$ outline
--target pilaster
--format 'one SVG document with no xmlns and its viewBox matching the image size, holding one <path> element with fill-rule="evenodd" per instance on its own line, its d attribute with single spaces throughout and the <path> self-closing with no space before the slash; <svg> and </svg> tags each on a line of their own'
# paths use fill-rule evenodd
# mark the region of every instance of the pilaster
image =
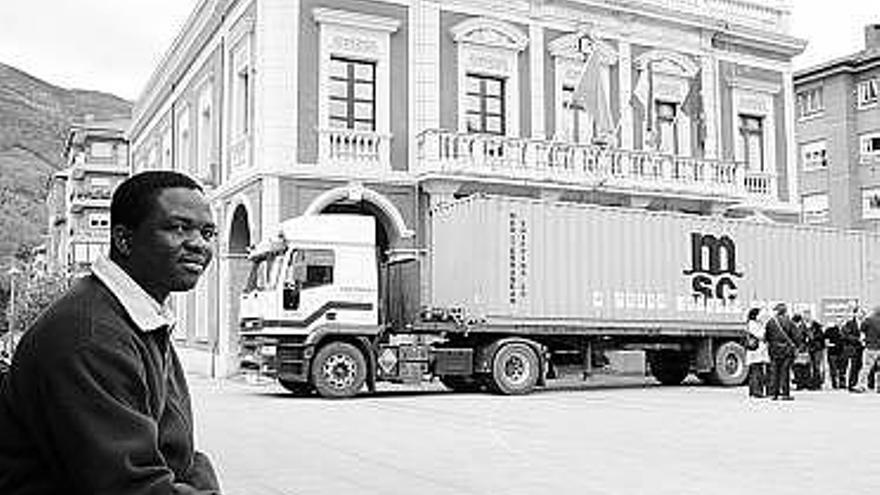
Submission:
<svg viewBox="0 0 880 495">
<path fill-rule="evenodd" d="M 546 135 L 545 123 L 545 93 L 544 89 L 545 57 L 544 29 L 539 25 L 532 23 L 529 27 L 530 48 L 529 55 L 531 82 L 531 139 L 545 139 Z"/>
</svg>

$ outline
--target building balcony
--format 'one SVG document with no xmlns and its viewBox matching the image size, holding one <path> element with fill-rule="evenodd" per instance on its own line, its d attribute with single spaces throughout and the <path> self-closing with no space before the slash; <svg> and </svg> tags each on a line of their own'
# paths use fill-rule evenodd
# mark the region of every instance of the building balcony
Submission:
<svg viewBox="0 0 880 495">
<path fill-rule="evenodd" d="M 319 141 L 319 163 L 335 168 L 361 170 L 390 170 L 390 148 L 391 136 L 381 133 L 366 131 L 356 131 L 348 129 L 322 129 L 318 131 Z"/>
<path fill-rule="evenodd" d="M 111 188 L 93 188 L 74 191 L 70 195 L 70 201 L 72 206 L 89 207 L 109 207 L 113 191 Z"/>
<path fill-rule="evenodd" d="M 776 200 L 776 178 L 769 173 L 746 173 L 743 164 L 731 162 L 669 155 L 655 152 L 612 148 L 597 145 L 451 132 L 442 130 L 429 130 L 420 134 L 417 141 L 418 159 L 414 172 L 421 177 L 436 176 L 450 178 L 505 181 L 510 180 L 538 185 L 549 184 L 560 187 L 600 189 L 611 192 L 657 196 L 682 197 L 732 203 Z"/>
</svg>

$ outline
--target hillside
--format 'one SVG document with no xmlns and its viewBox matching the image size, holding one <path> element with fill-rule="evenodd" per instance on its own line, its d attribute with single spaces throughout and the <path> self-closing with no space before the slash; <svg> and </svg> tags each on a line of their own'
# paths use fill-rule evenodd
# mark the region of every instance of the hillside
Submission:
<svg viewBox="0 0 880 495">
<path fill-rule="evenodd" d="M 47 213 L 45 205 L 46 184 L 51 174 L 64 167 L 63 151 L 67 132 L 72 122 L 80 121 L 90 114 L 97 120 L 129 116 L 132 103 L 107 93 L 57 87 L 14 68 L 0 63 L 0 234 L 0 265 L 22 245 L 34 246 L 42 243 L 47 227 Z"/>
</svg>

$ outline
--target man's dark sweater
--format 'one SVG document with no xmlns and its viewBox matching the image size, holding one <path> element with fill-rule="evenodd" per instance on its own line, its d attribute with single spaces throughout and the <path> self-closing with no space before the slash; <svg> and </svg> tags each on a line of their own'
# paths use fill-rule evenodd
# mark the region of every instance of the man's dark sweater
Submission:
<svg viewBox="0 0 880 495">
<path fill-rule="evenodd" d="M 10 374 L 0 390 L 0 495 L 106 494 L 111 495 L 216 493 L 217 480 L 206 457 L 194 451 L 190 399 L 182 369 L 165 330 L 143 331 L 135 326 L 127 312 L 106 286 L 93 275 L 82 279 L 60 300 L 51 306 L 23 337 L 16 352 Z"/>
</svg>

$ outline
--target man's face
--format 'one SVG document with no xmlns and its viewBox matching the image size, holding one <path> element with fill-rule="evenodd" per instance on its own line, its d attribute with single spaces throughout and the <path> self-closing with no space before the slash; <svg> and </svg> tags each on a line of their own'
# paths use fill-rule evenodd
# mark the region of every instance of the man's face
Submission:
<svg viewBox="0 0 880 495">
<path fill-rule="evenodd" d="M 153 209 L 139 226 L 131 232 L 128 262 L 134 278 L 157 300 L 162 301 L 170 292 L 191 290 L 213 257 L 213 240 L 216 234 L 216 226 L 213 222 L 209 206 L 202 193 L 197 190 L 179 187 L 162 190 L 155 199 Z"/>
</svg>

